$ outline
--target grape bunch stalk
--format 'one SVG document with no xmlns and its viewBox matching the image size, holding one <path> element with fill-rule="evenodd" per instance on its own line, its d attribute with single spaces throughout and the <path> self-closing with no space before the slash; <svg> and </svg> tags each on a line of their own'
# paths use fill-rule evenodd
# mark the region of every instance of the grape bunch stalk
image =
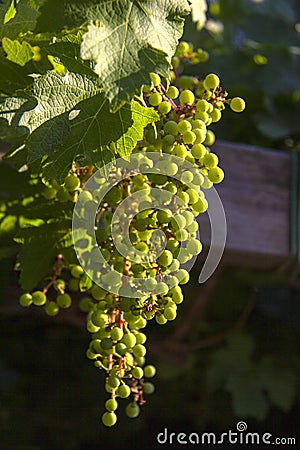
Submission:
<svg viewBox="0 0 300 450">
<path fill-rule="evenodd" d="M 221 86 L 219 77 L 211 72 L 201 80 L 194 77 L 178 76 L 177 69 L 182 62 L 196 63 L 207 56 L 201 51 L 193 52 L 189 43 L 181 42 L 173 59 L 174 67 L 169 79 L 162 79 L 158 73 L 150 73 L 149 85 L 143 87 L 141 95 L 133 100 L 157 111 L 159 120 L 145 128 L 143 139 L 137 142 L 131 156 L 121 158 L 112 142 L 111 147 L 119 164 L 111 164 L 109 176 L 104 171 L 89 167 L 79 169 L 75 164 L 62 186 L 53 181 L 47 182 L 43 194 L 46 199 L 62 202 L 74 202 L 78 225 L 74 233 L 74 243 L 81 265 L 69 261 L 62 255 L 58 255 L 48 279 L 42 289 L 21 294 L 20 304 L 25 307 L 32 305 L 42 306 L 48 315 L 56 315 L 60 310 L 71 307 L 73 293 L 79 293 L 79 307 L 86 315 L 86 326 L 91 338 L 86 354 L 96 367 L 106 373 L 105 391 L 109 394 L 102 417 L 103 424 L 109 427 L 117 422 L 117 410 L 121 399 L 127 399 L 126 413 L 129 418 L 137 417 L 149 394 L 153 393 L 155 388 L 150 379 L 156 375 L 156 367 L 146 362 L 146 334 L 142 331 L 152 319 L 160 326 L 176 319 L 178 306 L 183 302 L 182 285 L 188 282 L 190 267 L 202 249 L 196 217 L 208 209 L 205 191 L 223 180 L 224 172 L 219 166 L 219 158 L 209 147 L 215 142 L 215 135 L 208 127 L 221 119 L 225 106 L 229 105 L 234 112 L 241 112 L 245 107 L 245 101 L 237 96 L 231 100 Z M 86 228 L 86 221 L 93 225 Z"/>
</svg>

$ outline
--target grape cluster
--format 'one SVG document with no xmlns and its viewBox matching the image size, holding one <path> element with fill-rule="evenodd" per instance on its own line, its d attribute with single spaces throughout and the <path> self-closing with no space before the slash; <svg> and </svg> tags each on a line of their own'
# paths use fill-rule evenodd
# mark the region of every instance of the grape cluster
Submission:
<svg viewBox="0 0 300 450">
<path fill-rule="evenodd" d="M 43 290 L 22 294 L 20 304 L 27 307 L 32 304 L 43 307 L 48 315 L 56 315 L 60 309 L 71 307 L 71 294 L 80 290 L 79 308 L 86 314 L 86 326 L 91 338 L 86 354 L 96 367 L 106 372 L 105 389 L 110 396 L 106 401 L 102 421 L 105 426 L 113 426 L 117 420 L 118 399 L 129 399 L 125 410 L 128 417 L 133 418 L 138 416 L 146 396 L 154 391 L 154 385 L 148 380 L 156 374 L 155 366 L 146 364 L 146 336 L 143 330 L 151 319 L 161 326 L 176 318 L 178 305 L 183 301 L 181 286 L 189 281 L 189 268 L 202 249 L 196 217 L 207 210 L 208 205 L 204 191 L 223 180 L 224 172 L 219 166 L 218 156 L 209 149 L 216 139 L 213 131 L 208 129 L 210 125 L 220 120 L 227 103 L 235 113 L 245 109 L 245 101 L 238 97 L 227 99 L 227 92 L 222 90 L 219 77 L 212 73 L 205 76 L 203 80 L 178 74 L 174 71 L 171 75 L 171 80 L 162 80 L 159 74 L 151 73 L 149 86 L 144 86 L 142 96 L 139 101 L 158 112 L 160 119 L 155 124 L 146 126 L 143 139 L 137 143 L 130 158 L 118 159 L 118 164 L 111 166 L 109 175 L 104 175 L 104 171 L 91 172 L 81 172 L 74 167 L 61 186 L 54 180 L 46 184 L 43 194 L 46 199 L 64 202 L 70 200 L 75 202 L 76 216 L 80 225 L 74 236 L 76 252 L 85 270 L 79 265 L 67 263 L 61 255 L 56 262 L 49 280 Z M 202 50 L 194 52 L 189 43 L 181 42 L 173 59 L 175 70 L 182 61 L 197 64 L 208 56 Z M 47 300 L 47 293 L 56 290 L 55 300 Z M 92 218 L 94 222 L 92 227 L 85 225 Z"/>
</svg>

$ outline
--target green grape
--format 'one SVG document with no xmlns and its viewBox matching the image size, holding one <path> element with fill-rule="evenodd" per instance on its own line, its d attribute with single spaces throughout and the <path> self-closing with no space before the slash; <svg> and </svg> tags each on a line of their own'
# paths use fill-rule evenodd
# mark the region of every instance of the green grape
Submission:
<svg viewBox="0 0 300 450">
<path fill-rule="evenodd" d="M 209 180 L 215 184 L 217 184 L 221 182 L 224 178 L 224 173 L 222 169 L 218 167 L 213 167 L 213 168 L 209 170 L 208 177 Z"/>
<path fill-rule="evenodd" d="M 65 179 L 64 185 L 66 189 L 70 192 L 72 192 L 76 190 L 80 187 L 80 182 L 79 178 L 75 175 L 68 175 Z"/>
<path fill-rule="evenodd" d="M 201 99 L 197 101 L 196 106 L 196 110 L 198 111 L 207 112 L 209 108 L 209 104 L 206 100 L 202 99 Z"/>
<path fill-rule="evenodd" d="M 180 269 L 175 275 L 178 280 L 179 280 L 179 284 L 186 284 L 189 280 L 189 273 L 184 269 Z"/>
<path fill-rule="evenodd" d="M 169 113 L 171 110 L 171 104 L 167 101 L 162 101 L 158 106 L 158 111 L 162 114 L 164 115 Z"/>
<path fill-rule="evenodd" d="M 141 357 L 145 356 L 146 352 L 146 349 L 144 345 L 140 344 L 136 344 L 133 348 L 133 353 L 135 357 Z"/>
<path fill-rule="evenodd" d="M 151 81 L 155 87 L 159 86 L 161 82 L 161 79 L 159 75 L 155 73 L 149 73 Z"/>
<path fill-rule="evenodd" d="M 177 122 L 173 121 L 174 120 L 170 120 L 165 123 L 163 128 L 166 134 L 169 134 L 175 136 L 178 134 L 178 126 Z"/>
<path fill-rule="evenodd" d="M 125 410 L 126 414 L 129 418 L 135 418 L 139 415 L 140 411 L 140 407 L 134 402 L 132 402 L 127 405 Z"/>
<path fill-rule="evenodd" d="M 113 398 L 109 399 L 105 402 L 105 408 L 110 412 L 111 412 L 115 411 L 118 407 L 118 402 Z"/>
<path fill-rule="evenodd" d="M 192 121 L 191 119 L 192 128 L 193 130 L 200 129 L 205 131 L 205 133 L 207 128 L 203 120 L 199 119 L 193 119 Z"/>
<path fill-rule="evenodd" d="M 178 45 L 176 50 L 176 54 L 179 56 L 183 56 L 188 53 L 189 53 L 190 49 L 190 45 L 189 43 L 185 41 L 181 41 Z"/>
<path fill-rule="evenodd" d="M 162 102 L 162 98 L 161 94 L 157 93 L 152 93 L 149 97 L 149 102 L 151 106 L 157 106 Z"/>
<path fill-rule="evenodd" d="M 59 292 L 63 292 L 66 286 L 66 282 L 62 279 L 56 279 L 54 282 L 53 286 L 55 290 Z"/>
<path fill-rule="evenodd" d="M 204 156 L 207 152 L 206 148 L 203 144 L 199 143 L 197 143 L 192 146 L 191 151 L 192 154 L 196 159 L 200 159 L 204 157 Z"/>
<path fill-rule="evenodd" d="M 43 292 L 39 291 L 36 291 L 32 293 L 32 302 L 34 305 L 41 306 L 45 304 L 47 300 L 47 298 L 45 294 Z"/>
<path fill-rule="evenodd" d="M 148 365 L 144 367 L 144 376 L 148 378 L 150 378 L 154 377 L 156 373 L 156 369 L 155 366 L 151 365 Z"/>
<path fill-rule="evenodd" d="M 230 108 L 235 112 L 241 112 L 245 109 L 246 105 L 245 101 L 241 98 L 239 97 L 235 97 L 231 99 L 230 104 Z"/>
<path fill-rule="evenodd" d="M 156 322 L 160 325 L 164 325 L 167 321 L 167 319 L 163 316 L 165 315 L 156 315 L 155 318 Z"/>
<path fill-rule="evenodd" d="M 66 202 L 71 199 L 69 192 L 65 187 L 60 187 L 60 188 L 57 192 L 56 197 L 59 202 Z"/>
<path fill-rule="evenodd" d="M 100 311 L 96 311 L 92 314 L 91 319 L 92 323 L 97 327 L 102 327 L 108 323 L 108 315 L 103 313 Z"/>
<path fill-rule="evenodd" d="M 179 286 L 175 286 L 177 287 L 172 288 L 170 292 L 170 294 L 172 297 L 173 301 L 177 304 L 183 303 L 182 302 L 184 298 L 180 287 Z"/>
<path fill-rule="evenodd" d="M 165 150 L 169 147 L 171 147 L 173 146 L 175 141 L 175 137 L 172 134 L 168 134 L 164 136 L 162 140 L 162 146 L 163 150 Z"/>
<path fill-rule="evenodd" d="M 169 321 L 171 321 L 175 319 L 177 315 L 176 310 L 174 308 L 168 307 L 164 310 L 163 316 L 164 315 L 165 318 Z"/>
<path fill-rule="evenodd" d="M 124 356 L 126 354 L 127 350 L 127 346 L 123 343 L 122 344 L 121 342 L 116 344 L 116 353 L 122 356 Z"/>
<path fill-rule="evenodd" d="M 125 384 L 122 384 L 117 388 L 116 393 L 119 397 L 124 398 L 128 398 L 130 396 L 131 392 L 131 390 L 129 386 Z"/>
<path fill-rule="evenodd" d="M 144 344 L 146 342 L 147 338 L 145 334 L 140 332 L 139 332 L 135 335 L 136 337 L 136 343 L 139 344 Z"/>
<path fill-rule="evenodd" d="M 205 145 L 210 146 L 214 144 L 215 140 L 215 134 L 212 132 L 214 131 L 208 130 L 206 136 L 205 141 L 202 143 Z"/>
<path fill-rule="evenodd" d="M 219 77 L 215 74 L 211 73 L 206 76 L 203 83 L 206 90 L 214 90 L 219 86 L 220 82 L 220 81 Z"/>
<path fill-rule="evenodd" d="M 132 373 L 133 377 L 137 379 L 141 379 L 143 376 L 143 369 L 140 367 L 135 367 L 132 371 Z"/>
<path fill-rule="evenodd" d="M 179 95 L 179 90 L 174 86 L 170 86 L 166 92 L 166 96 L 171 99 L 176 99 Z"/>
<path fill-rule="evenodd" d="M 123 330 L 119 327 L 114 327 L 113 329 L 112 327 L 111 334 L 110 332 L 111 338 L 115 341 L 120 341 L 122 339 L 123 335 Z"/>
<path fill-rule="evenodd" d="M 105 426 L 110 427 L 116 424 L 117 420 L 117 417 L 115 413 L 113 412 L 105 412 L 102 416 L 102 421 Z"/>
<path fill-rule="evenodd" d="M 177 128 L 179 133 L 181 133 L 181 134 L 187 131 L 191 131 L 192 127 L 192 124 L 187 120 L 183 120 L 179 122 Z"/>
<path fill-rule="evenodd" d="M 187 155 L 187 148 L 182 144 L 178 144 L 174 147 L 173 154 L 179 157 L 185 159 Z"/>
<path fill-rule="evenodd" d="M 76 266 L 72 266 L 70 271 L 72 276 L 72 277 L 76 278 L 80 278 L 84 273 L 84 272 L 83 268 L 79 265 L 74 265 Z"/>
<path fill-rule="evenodd" d="M 183 229 L 185 227 L 186 223 L 185 217 L 184 216 L 179 214 L 175 214 L 171 220 L 171 224 L 174 229 Z"/>
<path fill-rule="evenodd" d="M 44 307 L 46 314 L 50 316 L 54 316 L 58 314 L 59 310 L 59 306 L 54 301 L 50 301 L 46 303 Z"/>
<path fill-rule="evenodd" d="M 193 188 L 189 188 L 187 189 L 187 193 L 189 196 L 189 203 L 192 204 L 196 203 L 198 200 L 199 196 L 197 190 Z"/>
<path fill-rule="evenodd" d="M 187 132 L 184 132 L 182 137 L 183 139 L 184 144 L 193 144 L 195 142 L 196 138 L 196 134 L 194 132 L 190 131 L 185 131 Z"/>
<path fill-rule="evenodd" d="M 204 142 L 206 138 L 207 131 L 199 128 L 195 129 L 194 128 L 193 132 L 195 135 L 195 139 L 194 143 L 196 144 L 200 144 Z"/>
<path fill-rule="evenodd" d="M 178 79 L 177 84 L 180 89 L 193 89 L 195 82 L 195 81 L 194 77 L 186 76 L 180 76 Z"/>
<path fill-rule="evenodd" d="M 69 308 L 71 305 L 72 301 L 70 295 L 66 293 L 61 293 L 63 294 L 58 294 L 56 298 L 56 302 L 59 307 L 64 309 L 65 308 Z"/>
<path fill-rule="evenodd" d="M 120 381 L 118 376 L 114 375 L 110 375 L 108 378 L 107 383 L 110 387 L 115 388 L 116 388 L 120 385 Z"/>
<path fill-rule="evenodd" d="M 189 253 L 190 253 L 194 256 L 198 255 L 201 251 L 202 250 L 202 246 L 201 242 L 196 239 L 191 239 L 187 244 L 186 248 Z"/>
<path fill-rule="evenodd" d="M 89 312 L 93 306 L 94 304 L 90 297 L 84 297 L 80 300 L 79 304 L 80 310 L 83 312 Z"/>
<path fill-rule="evenodd" d="M 210 169 L 217 166 L 219 161 L 217 155 L 213 153 L 208 153 L 203 157 L 202 161 L 205 166 Z"/>
<path fill-rule="evenodd" d="M 114 270 L 109 272 L 108 272 L 102 276 L 102 281 L 108 285 L 110 286 L 114 286 L 120 283 L 122 275 L 118 272 Z"/>
<path fill-rule="evenodd" d="M 198 213 L 203 213 L 207 210 L 208 206 L 206 199 L 202 198 L 200 198 L 197 202 L 193 204 L 193 209 Z"/>
<path fill-rule="evenodd" d="M 170 222 L 171 219 L 173 214 L 171 213 L 173 212 L 168 209 L 163 209 L 165 210 L 159 210 L 157 214 L 157 219 L 159 223 L 166 223 Z"/>
<path fill-rule="evenodd" d="M 168 267 L 172 262 L 173 258 L 172 252 L 168 250 L 164 250 L 157 260 L 160 265 L 164 267 Z"/>
<path fill-rule="evenodd" d="M 129 332 L 129 333 L 124 334 L 123 338 L 121 340 L 122 343 L 124 344 L 129 348 L 133 348 L 136 344 L 136 338 L 134 334 Z"/>
<path fill-rule="evenodd" d="M 187 184 L 191 183 L 194 177 L 192 172 L 187 170 L 181 174 L 181 178 L 180 178 L 183 183 L 187 183 Z"/>
<path fill-rule="evenodd" d="M 99 286 L 95 284 L 94 284 L 90 291 L 90 292 L 92 296 L 95 300 L 102 300 L 104 299 L 106 295 L 106 291 Z"/>
<path fill-rule="evenodd" d="M 195 97 L 192 91 L 188 89 L 184 89 L 180 94 L 179 96 L 179 100 L 181 104 L 187 105 L 191 105 L 194 103 L 195 99 Z"/>
<path fill-rule="evenodd" d="M 152 394 L 155 390 L 155 388 L 153 384 L 154 383 L 148 382 L 144 382 L 142 385 L 143 390 L 144 394 L 148 395 Z"/>
<path fill-rule="evenodd" d="M 32 303 L 32 295 L 29 293 L 24 293 L 20 296 L 19 300 L 19 304 L 24 307 L 29 307 Z"/>
<path fill-rule="evenodd" d="M 195 116 L 195 120 L 200 120 L 206 124 L 207 124 L 210 118 L 209 114 L 207 112 L 201 111 L 197 111 L 199 112 L 196 112 Z"/>
<path fill-rule="evenodd" d="M 221 111 L 217 108 L 214 108 L 212 112 L 210 114 L 211 118 L 214 123 L 219 121 L 221 119 L 222 115 Z"/>
<path fill-rule="evenodd" d="M 55 189 L 51 187 L 45 187 L 43 191 L 42 192 L 43 197 L 48 200 L 52 200 L 56 197 L 57 193 L 57 189 Z"/>
</svg>

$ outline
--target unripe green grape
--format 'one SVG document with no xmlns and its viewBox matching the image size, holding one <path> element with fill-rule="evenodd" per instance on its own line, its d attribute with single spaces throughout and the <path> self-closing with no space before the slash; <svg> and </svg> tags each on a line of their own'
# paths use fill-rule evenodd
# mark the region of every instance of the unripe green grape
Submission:
<svg viewBox="0 0 300 450">
<path fill-rule="evenodd" d="M 190 253 L 194 256 L 198 255 L 201 251 L 202 250 L 202 246 L 201 242 L 196 239 L 191 239 L 187 244 L 186 248 L 189 253 Z"/>
<path fill-rule="evenodd" d="M 162 315 L 156 315 L 155 318 L 156 322 L 160 325 L 165 325 L 163 324 L 167 323 L 167 319 L 163 316 L 165 315 L 160 314 Z"/>
<path fill-rule="evenodd" d="M 170 134 L 167 134 L 163 137 L 162 142 L 162 146 L 163 150 L 164 150 L 169 147 L 172 147 L 175 141 L 175 139 L 174 135 Z"/>
<path fill-rule="evenodd" d="M 187 154 L 187 150 L 184 144 L 177 144 L 174 148 L 173 153 L 174 155 L 179 157 L 180 158 L 185 159 L 185 158 Z"/>
<path fill-rule="evenodd" d="M 205 141 L 202 143 L 205 145 L 210 146 L 214 144 L 215 140 L 215 134 L 212 132 L 214 131 L 208 130 L 206 136 Z"/>
<path fill-rule="evenodd" d="M 219 161 L 217 155 L 213 153 L 208 153 L 203 157 L 202 161 L 205 166 L 210 169 L 217 166 Z"/>
<path fill-rule="evenodd" d="M 181 134 L 187 131 L 191 131 L 192 127 L 191 123 L 187 120 L 183 120 L 179 122 L 178 123 L 177 128 L 179 133 L 181 133 Z"/>
<path fill-rule="evenodd" d="M 118 341 L 122 339 L 123 335 L 123 330 L 119 327 L 114 327 L 113 329 L 112 327 L 111 334 L 110 332 L 111 336 L 111 337 L 114 341 Z"/>
<path fill-rule="evenodd" d="M 184 132 L 182 137 L 183 139 L 184 144 L 188 144 L 186 145 L 193 144 L 195 142 L 196 138 L 196 134 L 194 132 L 190 131 L 185 131 L 187 132 Z"/>
<path fill-rule="evenodd" d="M 72 277 L 76 278 L 80 278 L 84 273 L 84 269 L 79 265 L 74 265 L 76 266 L 72 266 L 70 271 L 72 276 Z"/>
<path fill-rule="evenodd" d="M 143 369 L 140 367 L 135 367 L 132 371 L 132 373 L 133 377 L 137 379 L 141 379 L 143 376 Z"/>
<path fill-rule="evenodd" d="M 202 111 L 198 111 L 197 113 L 196 111 L 195 118 L 196 120 L 200 120 L 206 124 L 207 124 L 210 118 L 209 114 L 206 112 Z"/>
<path fill-rule="evenodd" d="M 144 382 L 142 385 L 143 390 L 144 394 L 148 395 L 152 394 L 155 390 L 155 388 L 153 384 L 154 383 L 148 382 Z"/>
<path fill-rule="evenodd" d="M 56 302 L 59 307 L 62 308 L 69 308 L 71 305 L 72 301 L 70 295 L 66 293 L 62 293 L 64 294 L 58 294 L 56 298 Z"/>
<path fill-rule="evenodd" d="M 47 300 L 47 298 L 45 294 L 43 292 L 39 291 L 36 291 L 32 293 L 32 303 L 38 306 L 41 306 L 45 304 Z"/>
<path fill-rule="evenodd" d="M 181 41 L 178 45 L 176 50 L 176 54 L 179 56 L 183 56 L 190 51 L 190 45 L 189 43 L 185 41 Z"/>
<path fill-rule="evenodd" d="M 161 94 L 157 93 L 152 93 L 149 98 L 149 102 L 151 106 L 157 106 L 162 102 L 162 98 Z"/>
<path fill-rule="evenodd" d="M 193 209 L 198 213 L 203 213 L 207 210 L 208 206 L 206 199 L 202 198 L 201 198 L 194 204 L 193 205 Z"/>
<path fill-rule="evenodd" d="M 110 412 L 111 412 L 115 411 L 118 407 L 118 403 L 115 399 L 111 398 L 112 399 L 108 399 L 105 403 L 105 408 Z"/>
<path fill-rule="evenodd" d="M 95 325 L 91 320 L 88 320 L 86 326 L 88 332 L 93 333 L 97 333 L 95 332 L 99 331 L 100 327 Z"/>
<path fill-rule="evenodd" d="M 60 188 L 57 192 L 56 197 L 59 202 L 65 202 L 71 199 L 70 196 L 69 191 L 64 187 L 60 187 Z"/>
<path fill-rule="evenodd" d="M 194 77 L 188 76 L 180 76 L 178 79 L 177 84 L 180 89 L 193 89 L 195 82 L 195 81 Z"/>
<path fill-rule="evenodd" d="M 107 383 L 110 387 L 115 388 L 116 388 L 120 385 L 120 381 L 118 377 L 115 375 L 110 375 L 107 381 Z"/>
<path fill-rule="evenodd" d="M 218 76 L 215 74 L 211 73 L 206 76 L 203 82 L 206 90 L 210 90 L 214 91 L 219 85 L 220 84 L 220 80 Z"/>
<path fill-rule="evenodd" d="M 130 396 L 131 392 L 131 390 L 129 386 L 125 384 L 122 384 L 117 388 L 116 393 L 119 397 L 124 398 L 128 398 Z"/>
<path fill-rule="evenodd" d="M 175 319 L 177 315 L 177 313 L 175 309 L 170 307 L 167 307 L 164 311 L 163 315 L 164 315 L 165 318 L 169 321 L 175 320 Z"/>
<path fill-rule="evenodd" d="M 110 427 L 115 425 L 117 421 L 117 417 L 115 413 L 113 412 L 105 412 L 102 416 L 102 421 L 105 426 Z"/>
<path fill-rule="evenodd" d="M 156 369 L 155 366 L 151 365 L 148 365 L 144 367 L 144 376 L 148 378 L 150 378 L 154 377 L 156 373 Z"/>
<path fill-rule="evenodd" d="M 177 122 L 173 121 L 174 120 L 170 120 L 165 123 L 163 128 L 166 134 L 170 134 L 174 136 L 176 136 L 178 133 L 178 126 Z"/>
<path fill-rule="evenodd" d="M 136 403 L 132 402 L 134 403 L 129 403 L 126 407 L 125 411 L 127 416 L 130 418 L 135 418 L 139 415 L 140 411 L 140 407 Z"/>
<path fill-rule="evenodd" d="M 108 318 L 107 314 L 105 314 L 100 310 L 98 310 L 94 312 L 91 317 L 91 320 L 94 325 L 98 327 L 102 327 L 108 323 Z"/>
<path fill-rule="evenodd" d="M 159 86 L 161 82 L 161 79 L 159 75 L 155 73 L 149 73 L 151 81 L 155 87 Z"/>
<path fill-rule="evenodd" d="M 47 315 L 52 316 L 54 316 L 58 314 L 59 310 L 59 306 L 54 301 L 50 301 L 45 304 L 44 309 Z"/>
<path fill-rule="evenodd" d="M 245 101 L 241 98 L 239 97 L 235 97 L 231 99 L 230 104 L 230 108 L 235 112 L 241 112 L 245 109 L 246 105 Z"/>
<path fill-rule="evenodd" d="M 198 201 L 199 195 L 198 197 L 198 192 L 194 189 L 193 188 L 189 188 L 188 190 L 187 188 L 187 193 L 189 196 L 189 203 L 192 204 L 196 203 Z"/>
<path fill-rule="evenodd" d="M 192 172 L 187 170 L 181 174 L 180 180 L 184 183 L 191 183 L 194 177 Z"/>
<path fill-rule="evenodd" d="M 166 92 L 166 96 L 171 99 L 176 99 L 179 95 L 179 90 L 174 86 L 170 86 Z"/>
<path fill-rule="evenodd" d="M 66 282 L 62 279 L 56 279 L 54 282 L 53 286 L 55 290 L 61 293 L 62 292 L 63 292 L 66 286 Z"/>
<path fill-rule="evenodd" d="M 169 162 L 165 167 L 165 174 L 168 176 L 174 176 L 178 171 L 178 167 L 176 163 L 174 162 Z M 169 198 L 168 196 L 167 198 Z"/>
<path fill-rule="evenodd" d="M 136 338 L 134 334 L 129 332 L 129 333 L 124 334 L 123 339 L 122 337 L 121 342 L 125 344 L 128 348 L 133 348 L 136 344 Z"/>
<path fill-rule="evenodd" d="M 43 197 L 47 199 L 48 200 L 52 200 L 56 197 L 57 193 L 57 189 L 55 189 L 51 187 L 45 187 L 43 191 L 42 192 Z"/>
<path fill-rule="evenodd" d="M 74 174 L 72 175 L 68 175 L 65 179 L 64 185 L 67 190 L 71 192 L 75 191 L 76 190 L 80 187 L 80 181 L 78 177 Z"/>
<path fill-rule="evenodd" d="M 95 300 L 103 300 L 105 297 L 107 293 L 106 291 L 99 286 L 95 284 L 94 284 L 90 291 L 90 292 L 92 296 Z"/>
<path fill-rule="evenodd" d="M 147 338 L 145 334 L 141 332 L 139 332 L 135 335 L 136 337 L 136 343 L 139 344 L 144 344 L 146 342 Z"/>
<path fill-rule="evenodd" d="M 172 228 L 177 229 L 182 229 L 185 227 L 186 223 L 185 217 L 183 215 L 179 214 L 175 214 L 171 220 L 171 224 Z"/>
<path fill-rule="evenodd" d="M 208 177 L 209 180 L 215 184 L 217 184 L 221 182 L 224 178 L 224 173 L 222 169 L 218 167 L 213 167 L 213 168 L 209 170 Z"/>
<path fill-rule="evenodd" d="M 159 282 L 157 283 L 157 287 L 156 289 L 157 293 L 161 295 L 165 295 L 169 290 L 169 288 L 167 284 L 163 282 Z"/>
<path fill-rule="evenodd" d="M 157 213 L 157 219 L 159 223 L 166 223 L 170 222 L 171 219 L 173 214 L 171 213 L 173 212 L 168 209 L 163 209 L 165 210 L 159 210 Z"/>
<path fill-rule="evenodd" d="M 124 356 L 126 354 L 127 350 L 127 346 L 123 343 L 119 342 L 118 344 L 117 342 L 115 349 L 117 354 L 122 355 L 120 356 Z"/>
<path fill-rule="evenodd" d="M 172 262 L 173 258 L 172 252 L 168 250 L 164 250 L 158 259 L 159 260 L 157 260 L 160 265 L 164 267 L 168 267 Z"/>
<path fill-rule="evenodd" d="M 201 99 L 197 101 L 196 106 L 196 110 L 198 111 L 207 112 L 209 108 L 209 104 L 206 100 L 202 99 Z"/>
<path fill-rule="evenodd" d="M 204 121 L 200 119 L 194 119 L 192 120 L 191 121 L 193 131 L 197 130 L 195 129 L 200 129 L 206 132 L 207 128 Z"/>
<path fill-rule="evenodd" d="M 20 296 L 19 300 L 19 304 L 24 307 L 29 307 L 32 303 L 32 295 L 29 293 L 24 293 Z"/>
<path fill-rule="evenodd" d="M 211 118 L 214 123 L 219 121 L 221 119 L 222 115 L 221 111 L 217 108 L 214 108 L 212 112 L 210 114 Z"/>
<path fill-rule="evenodd" d="M 204 157 L 204 156 L 207 152 L 206 148 L 203 144 L 199 143 L 197 143 L 192 146 L 191 151 L 192 154 L 196 159 L 200 159 Z"/>
<path fill-rule="evenodd" d="M 200 144 L 204 142 L 206 138 L 207 132 L 208 131 L 198 128 L 196 129 L 194 129 L 193 132 L 195 136 L 194 144 Z"/>
<path fill-rule="evenodd" d="M 162 114 L 164 115 L 169 113 L 171 110 L 171 104 L 167 101 L 162 101 L 158 106 L 158 111 Z"/>
<path fill-rule="evenodd" d="M 191 105 L 194 103 L 195 99 L 194 93 L 190 90 L 189 89 L 185 89 L 180 93 L 179 98 L 180 103 L 186 105 Z"/>
<path fill-rule="evenodd" d="M 110 286 L 114 286 L 119 283 L 120 283 L 122 275 L 119 272 L 115 271 L 112 271 L 108 272 L 102 276 L 102 281 L 108 285 Z"/>
<path fill-rule="evenodd" d="M 80 300 L 79 305 L 79 307 L 82 312 L 89 312 L 93 306 L 94 304 L 90 297 L 84 297 Z"/>
</svg>

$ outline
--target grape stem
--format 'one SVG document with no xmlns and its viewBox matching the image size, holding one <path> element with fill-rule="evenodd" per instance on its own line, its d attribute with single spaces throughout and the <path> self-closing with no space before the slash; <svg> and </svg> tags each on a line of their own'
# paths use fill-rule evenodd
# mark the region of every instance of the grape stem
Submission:
<svg viewBox="0 0 300 450">
<path fill-rule="evenodd" d="M 50 282 L 45 286 L 42 292 L 45 294 L 47 293 L 50 288 L 54 283 L 59 275 L 61 274 L 63 261 L 63 256 L 62 254 L 58 254 L 56 258 L 56 261 L 53 267 L 54 274 L 53 275 L 51 278 Z M 60 288 L 58 288 L 59 293 L 64 293 L 64 290 Z"/>
</svg>

